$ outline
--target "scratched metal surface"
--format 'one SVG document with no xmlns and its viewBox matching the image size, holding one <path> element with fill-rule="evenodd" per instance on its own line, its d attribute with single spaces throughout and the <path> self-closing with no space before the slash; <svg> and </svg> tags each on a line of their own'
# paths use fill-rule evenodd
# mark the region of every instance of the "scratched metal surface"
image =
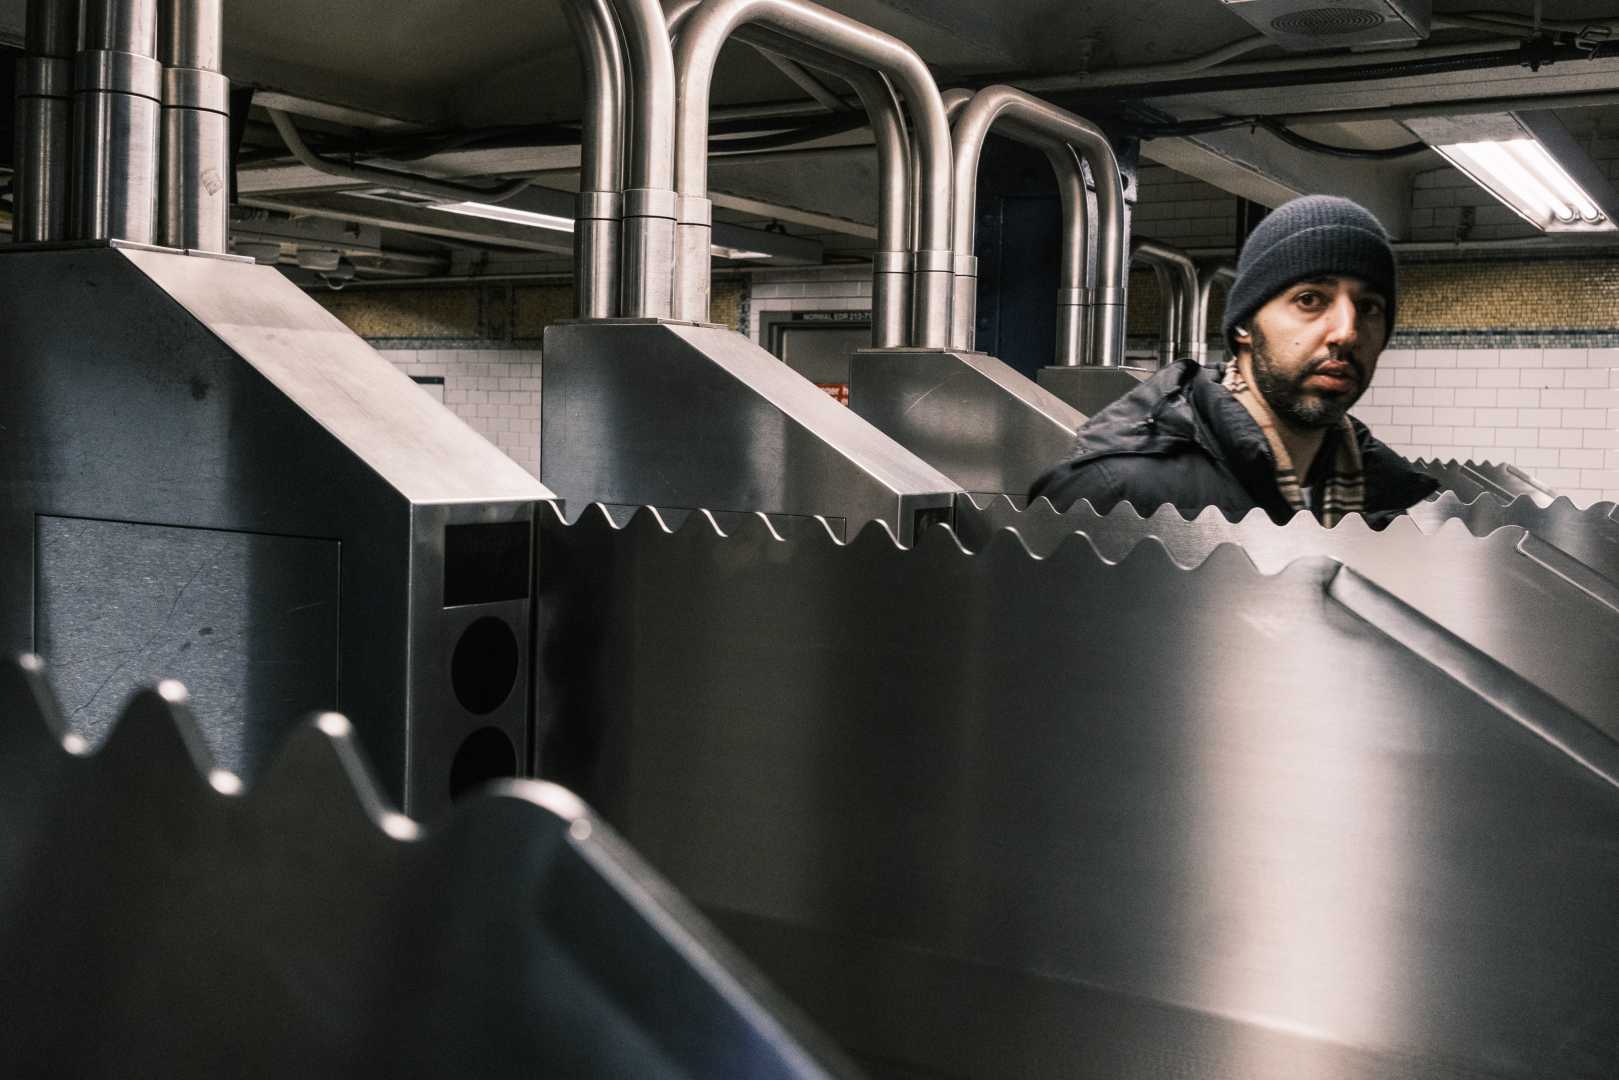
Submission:
<svg viewBox="0 0 1619 1080">
<path fill-rule="evenodd" d="M 1268 576 L 1237 546 L 1220 545 L 1186 571 L 1159 539 L 1140 540 L 1114 565 L 1082 540 L 1037 560 L 1006 532 L 970 556 L 941 528 L 905 552 L 874 527 L 846 546 L 812 530 L 782 541 L 762 522 L 719 533 L 698 514 L 672 534 L 646 513 L 617 529 L 593 511 L 571 526 L 545 516 L 538 681 L 543 773 L 577 788 L 820 1023 L 880 1075 L 970 1077 L 1607 1077 L 1619 1070 L 1619 743 L 1587 716 L 1426 613 L 1441 588 L 1469 598 L 1479 621 L 1565 642 L 1567 609 L 1511 610 L 1495 585 L 1526 560 L 1507 531 L 1482 541 L 1458 527 L 1404 534 L 1431 582 L 1386 577 L 1318 555 L 1291 559 Z"/>
</svg>

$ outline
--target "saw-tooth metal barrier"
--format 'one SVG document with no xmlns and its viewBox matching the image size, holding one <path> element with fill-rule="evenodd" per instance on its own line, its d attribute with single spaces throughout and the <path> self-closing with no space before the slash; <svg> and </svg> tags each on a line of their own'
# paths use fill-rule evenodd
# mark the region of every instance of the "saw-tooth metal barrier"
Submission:
<svg viewBox="0 0 1619 1080">
<path fill-rule="evenodd" d="M 880 1074 L 1003 1077 L 1595 1077 L 1619 1071 L 1619 745 L 1613 725 L 1614 612 L 1522 555 L 1520 529 L 1475 539 L 1460 525 L 1353 538 L 1355 526 L 1333 530 L 1347 560 L 1297 557 L 1267 576 L 1239 546 L 1219 544 L 1187 571 L 1159 538 L 1138 539 L 1115 565 L 1077 538 L 1040 560 L 1004 531 L 973 555 L 938 527 L 907 552 L 874 527 L 844 546 L 816 529 L 783 541 L 760 519 L 739 519 L 725 538 L 700 514 L 672 533 L 648 513 L 619 528 L 593 510 L 572 526 L 543 509 L 538 641 L 541 771 L 577 789 L 837 1039 Z M 1392 575 L 1371 542 L 1400 549 L 1412 568 Z M 1446 621 L 1468 604 L 1478 627 Z"/>
<path fill-rule="evenodd" d="M 352 730 L 339 714 L 320 714 L 291 733 L 267 774 L 245 794 L 237 777 L 212 765 L 179 683 L 165 683 L 134 696 L 105 745 L 93 753 L 65 727 L 35 658 L 0 665 L 0 1049 L 11 1075 L 212 1077 L 236 1075 L 438 1077 L 828 1077 L 853 1073 L 707 924 L 571 793 L 552 784 L 510 780 L 470 799 L 429 831 L 393 811 L 363 763 Z"/>
<path fill-rule="evenodd" d="M 1464 462 L 1419 459 L 1413 463 L 1419 469 L 1440 480 L 1443 485 L 1463 499 L 1470 501 L 1486 494 L 1507 500 L 1526 495 L 1543 504 L 1556 498 L 1557 492 L 1511 464 L 1475 461 L 1470 459 Z"/>
</svg>

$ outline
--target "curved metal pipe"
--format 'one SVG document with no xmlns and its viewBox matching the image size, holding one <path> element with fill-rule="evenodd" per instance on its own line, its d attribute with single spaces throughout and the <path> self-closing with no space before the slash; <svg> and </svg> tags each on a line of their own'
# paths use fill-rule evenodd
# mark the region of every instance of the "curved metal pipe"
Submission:
<svg viewBox="0 0 1619 1080">
<path fill-rule="evenodd" d="M 676 57 L 680 115 L 676 131 L 676 187 L 681 201 L 677 318 L 700 318 L 707 312 L 711 207 L 707 195 L 707 139 L 711 81 L 721 45 L 744 23 L 759 24 L 791 39 L 874 69 L 891 79 L 909 106 L 918 129 L 926 183 L 919 200 L 923 206 L 914 280 L 916 321 L 911 341 L 925 347 L 943 347 L 948 341 L 951 286 L 950 135 L 938 89 L 923 60 L 900 40 L 804 0 L 705 0 L 682 23 Z"/>
<path fill-rule="evenodd" d="M 1192 355 L 1201 364 L 1206 364 L 1208 355 L 1207 341 L 1210 333 L 1209 316 L 1213 288 L 1218 283 L 1228 290 L 1236 275 L 1236 267 L 1230 263 L 1217 263 L 1200 270 L 1194 324 L 1197 332 L 1192 343 Z"/>
<path fill-rule="evenodd" d="M 954 128 L 954 232 L 958 247 L 957 270 L 976 279 L 975 240 L 977 174 L 983 143 L 992 127 L 1008 121 L 1015 135 L 1062 142 L 1090 168 L 1097 194 L 1098 232 L 1096 286 L 1090 297 L 1090 362 L 1102 366 L 1118 366 L 1123 353 L 1123 309 L 1126 295 L 1125 206 L 1121 174 L 1110 142 L 1100 129 L 1088 121 L 1015 88 L 998 84 L 979 91 L 964 109 Z M 1083 190 L 1074 199 L 1074 180 L 1061 181 L 1067 190 L 1065 210 L 1069 228 L 1079 228 L 1065 236 L 1065 273 L 1075 268 L 1083 276 L 1086 239 L 1082 222 Z M 971 337 L 974 314 L 955 320 L 957 336 Z M 1054 157 L 1060 179 L 1069 173 L 1066 162 Z M 971 288 L 956 292 L 957 302 L 970 292 L 975 306 L 976 282 Z M 1068 298 L 1082 305 L 1085 299 L 1082 293 Z"/>
<path fill-rule="evenodd" d="M 87 0 L 83 10 L 83 48 L 76 57 L 74 83 L 74 173 L 71 233 L 76 239 L 151 243 L 155 240 L 163 69 L 157 58 L 157 0 Z"/>
<path fill-rule="evenodd" d="M 576 313 L 581 318 L 608 318 L 617 313 L 619 296 L 618 251 L 622 211 L 625 80 L 623 49 L 616 20 L 606 0 L 565 0 L 563 7 L 582 60 L 584 113 L 582 118 L 580 189 L 576 200 L 574 246 Z"/>
<path fill-rule="evenodd" d="M 1153 267 L 1163 284 L 1166 312 L 1163 337 L 1160 342 L 1160 359 L 1167 364 L 1178 359 L 1197 337 L 1195 322 L 1199 289 L 1197 268 L 1191 258 L 1181 249 L 1149 239 L 1137 239 L 1131 243 L 1131 261 L 1141 261 Z"/>
<path fill-rule="evenodd" d="M 887 78 L 861 65 L 758 27 L 741 27 L 736 37 L 767 53 L 783 53 L 803 65 L 834 75 L 851 85 L 868 116 L 877 150 L 879 199 L 877 250 L 873 260 L 873 346 L 880 348 L 902 347 L 909 341 L 911 323 L 910 282 L 911 238 L 911 167 L 907 131 L 899 102 Z"/>
<path fill-rule="evenodd" d="M 623 194 L 620 260 L 621 312 L 628 317 L 663 318 L 671 313 L 673 301 L 677 206 L 674 183 L 676 84 L 673 50 L 664 12 L 657 0 L 607 0 L 616 16 L 627 61 L 631 127 L 625 143 L 630 151 Z"/>
<path fill-rule="evenodd" d="M 531 184 L 532 180 L 524 179 L 493 189 L 479 188 L 387 169 L 341 163 L 321 157 L 307 146 L 289 115 L 278 109 L 266 107 L 266 112 L 289 150 L 300 163 L 315 171 L 369 185 L 454 201 L 474 200 L 489 203 L 496 203 L 513 197 Z"/>
</svg>

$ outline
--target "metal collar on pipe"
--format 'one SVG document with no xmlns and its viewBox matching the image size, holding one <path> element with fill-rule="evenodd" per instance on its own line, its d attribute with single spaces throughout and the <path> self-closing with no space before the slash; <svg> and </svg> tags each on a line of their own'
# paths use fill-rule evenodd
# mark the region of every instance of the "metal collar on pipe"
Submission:
<svg viewBox="0 0 1619 1080">
<path fill-rule="evenodd" d="M 1174 336 L 1167 347 L 1167 360 L 1172 361 L 1188 348 L 1195 348 L 1194 343 L 1198 336 L 1195 320 L 1199 292 L 1198 273 L 1194 262 L 1186 252 L 1173 246 L 1146 239 L 1137 239 L 1131 245 L 1132 260 L 1139 260 L 1159 269 L 1167 276 L 1170 287 L 1164 300 L 1175 311 Z"/>
<path fill-rule="evenodd" d="M 617 17 L 627 61 L 633 129 L 627 143 L 631 151 L 626 177 L 626 187 L 671 190 L 673 185 L 674 128 L 677 90 L 673 52 L 664 12 L 656 0 L 608 0 Z"/>
<path fill-rule="evenodd" d="M 920 199 L 923 209 L 919 235 L 919 265 L 939 261 L 927 257 L 935 253 L 947 263 L 943 270 L 919 270 L 916 343 L 928 347 L 943 347 L 949 337 L 950 157 L 949 129 L 936 84 L 922 59 L 900 40 L 804 0 L 705 0 L 681 25 L 676 59 L 679 111 L 676 133 L 675 185 L 683 195 L 706 198 L 708 113 L 713 72 L 721 46 L 743 23 L 756 23 L 792 39 L 863 64 L 890 77 L 909 106 L 917 127 L 926 183 Z M 698 297 L 706 294 L 707 254 L 683 243 L 681 251 L 691 259 L 679 272 L 682 317 L 689 317 Z"/>
<path fill-rule="evenodd" d="M 1004 121 L 1015 124 L 1013 132 L 1063 142 L 1089 167 L 1097 193 L 1097 258 L 1096 287 L 1099 295 L 1120 296 L 1126 285 L 1125 208 L 1122 177 L 1110 142 L 1100 128 L 1082 118 L 1011 86 L 990 86 L 976 93 L 956 121 L 954 133 L 954 232 L 960 252 L 972 253 L 975 234 L 976 180 L 983 143 L 991 128 Z M 1122 357 L 1122 341 L 1115 332 L 1117 320 L 1096 320 L 1092 329 L 1091 363 L 1115 367 Z M 1067 238 L 1083 252 L 1084 234 Z"/>
</svg>

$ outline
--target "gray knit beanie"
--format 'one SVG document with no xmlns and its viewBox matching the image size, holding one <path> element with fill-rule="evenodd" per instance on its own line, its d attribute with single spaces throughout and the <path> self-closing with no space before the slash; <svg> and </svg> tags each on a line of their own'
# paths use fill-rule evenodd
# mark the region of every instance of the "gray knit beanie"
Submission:
<svg viewBox="0 0 1619 1080">
<path fill-rule="evenodd" d="M 1258 309 L 1291 284 L 1320 275 L 1344 275 L 1358 277 L 1382 293 L 1387 302 L 1387 325 L 1391 334 L 1395 321 L 1397 278 L 1396 259 L 1387 233 L 1373 214 L 1351 200 L 1333 196 L 1311 195 L 1291 200 L 1265 217 L 1244 244 L 1224 308 L 1223 333 L 1229 349 L 1235 351 L 1233 328 L 1246 323 Z"/>
</svg>

